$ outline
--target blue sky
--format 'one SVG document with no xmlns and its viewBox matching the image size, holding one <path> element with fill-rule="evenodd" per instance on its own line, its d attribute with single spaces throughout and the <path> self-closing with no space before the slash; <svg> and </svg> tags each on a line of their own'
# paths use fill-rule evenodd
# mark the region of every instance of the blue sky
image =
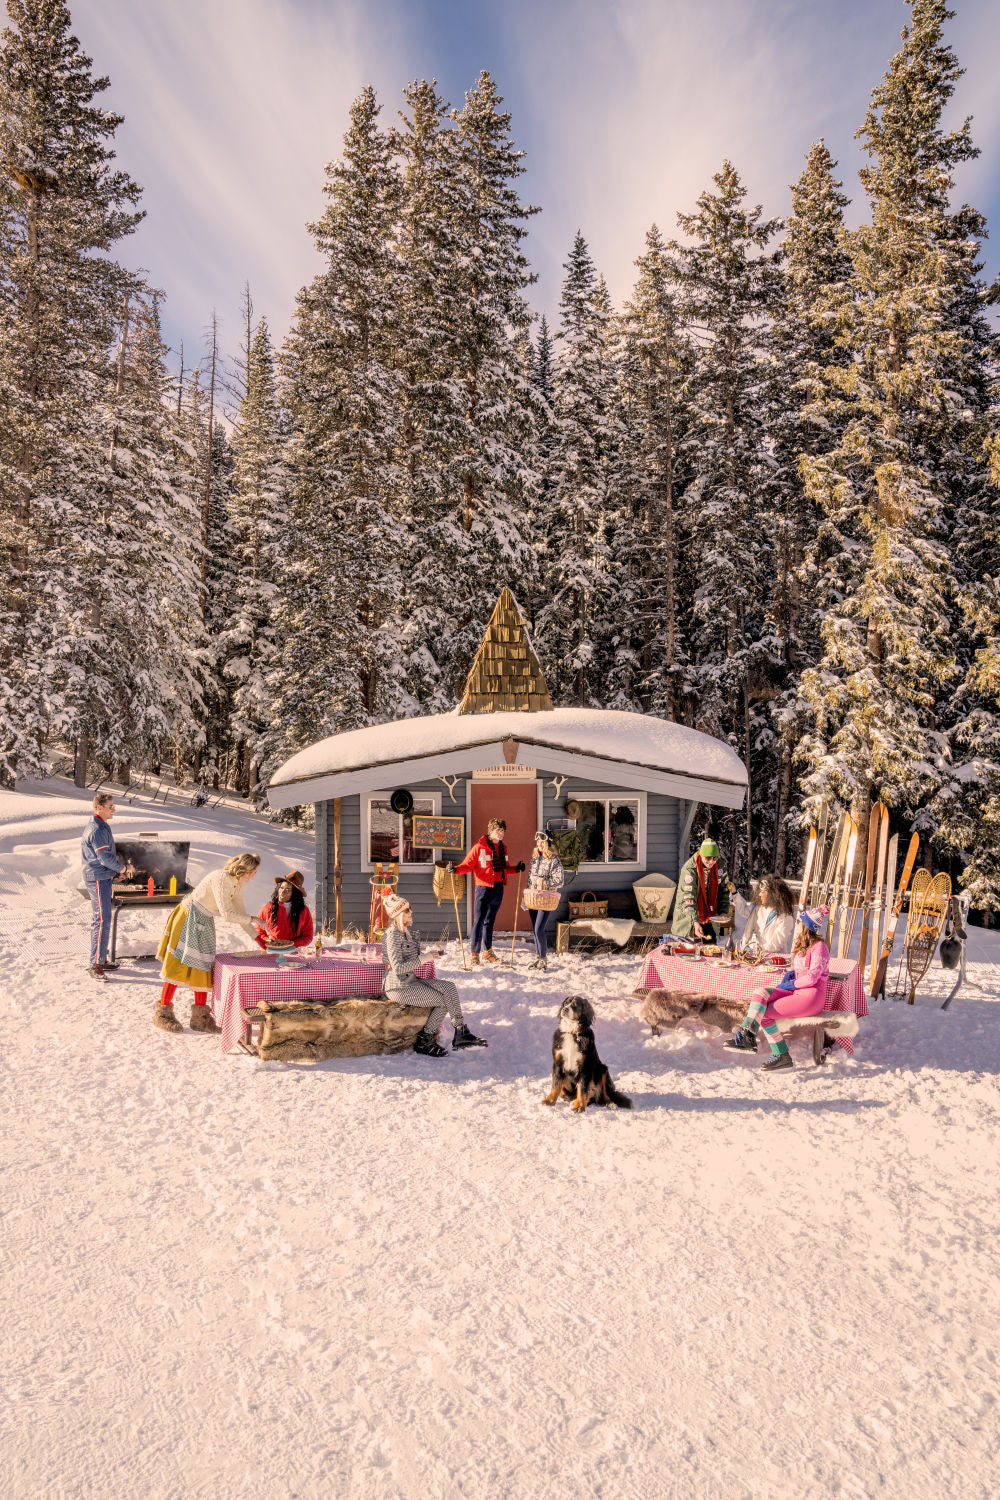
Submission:
<svg viewBox="0 0 1000 1500">
<path fill-rule="evenodd" d="M 678 209 L 687 210 L 728 156 L 768 215 L 782 215 L 809 144 L 822 135 L 840 164 L 855 223 L 862 216 L 855 132 L 909 13 L 900 0 L 461 0 L 70 0 L 75 29 L 98 70 L 112 76 L 107 100 L 127 116 L 117 138 L 120 160 L 144 186 L 147 219 L 124 253 L 166 291 L 165 334 L 174 348 L 183 337 L 189 360 L 215 307 L 226 347 L 238 344 L 240 288 L 249 278 L 256 306 L 280 336 L 288 326 L 296 291 L 318 266 L 305 223 L 320 213 L 324 163 L 338 155 L 351 100 L 366 82 L 374 82 L 388 122 L 409 79 L 435 76 L 444 95 L 457 104 L 483 67 L 492 71 L 513 115 L 513 134 L 527 155 L 521 195 L 544 210 L 531 221 L 528 253 L 540 279 L 531 296 L 538 311 L 557 309 L 562 262 L 579 227 L 619 303 L 628 293 L 646 228 L 654 221 L 670 236 Z M 963 170 L 959 193 L 987 213 L 998 240 L 985 249 L 988 274 L 1000 272 L 1000 92 L 996 85 L 1000 16 L 997 0 L 956 0 L 949 36 L 967 72 L 953 106 L 956 118 L 971 113 L 982 156 Z"/>
</svg>

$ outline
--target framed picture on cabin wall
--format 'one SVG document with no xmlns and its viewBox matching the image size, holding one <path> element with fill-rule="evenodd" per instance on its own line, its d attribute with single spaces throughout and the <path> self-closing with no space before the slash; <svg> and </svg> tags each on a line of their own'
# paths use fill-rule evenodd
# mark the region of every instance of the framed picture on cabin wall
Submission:
<svg viewBox="0 0 1000 1500">
<path fill-rule="evenodd" d="M 579 810 L 574 826 L 581 842 L 580 869 L 607 866 L 618 868 L 646 868 L 646 794 L 638 791 L 607 792 L 597 796 L 592 792 L 567 791 L 566 798 L 578 804 Z"/>
<path fill-rule="evenodd" d="M 441 808 L 441 793 L 414 793 L 414 804 L 411 812 L 399 814 L 390 807 L 391 791 L 372 794 L 362 798 L 362 868 L 370 873 L 376 861 L 399 863 L 400 869 L 425 867 L 430 869 L 438 857 L 437 846 L 419 847 L 414 838 L 414 820 L 438 818 Z"/>
<path fill-rule="evenodd" d="M 412 820 L 412 842 L 414 849 L 420 850 L 425 849 L 453 851 L 459 850 L 464 854 L 464 840 L 465 818 L 460 816 L 438 816 L 418 815 L 415 811 Z"/>
</svg>

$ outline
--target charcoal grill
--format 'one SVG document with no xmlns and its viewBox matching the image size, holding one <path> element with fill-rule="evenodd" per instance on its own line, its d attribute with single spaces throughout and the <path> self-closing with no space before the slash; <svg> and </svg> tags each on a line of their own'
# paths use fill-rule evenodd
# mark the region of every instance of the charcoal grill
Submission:
<svg viewBox="0 0 1000 1500">
<path fill-rule="evenodd" d="M 163 840 L 151 834 L 134 839 L 116 840 L 116 850 L 119 860 L 133 865 L 136 873 L 126 881 L 115 881 L 112 885 L 112 916 L 109 943 L 109 961 L 115 961 L 118 919 L 123 909 L 159 907 L 168 908 L 176 906 L 193 889 L 186 880 L 190 841 Z M 153 895 L 148 894 L 148 883 L 151 876 L 154 882 Z M 176 879 L 176 892 L 170 893 L 170 878 Z M 89 892 L 82 886 L 81 892 L 89 901 Z"/>
</svg>

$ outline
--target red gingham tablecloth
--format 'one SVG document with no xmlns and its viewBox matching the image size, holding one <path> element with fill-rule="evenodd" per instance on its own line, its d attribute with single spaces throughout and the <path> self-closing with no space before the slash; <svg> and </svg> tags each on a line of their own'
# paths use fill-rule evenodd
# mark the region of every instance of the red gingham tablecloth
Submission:
<svg viewBox="0 0 1000 1500">
<path fill-rule="evenodd" d="M 635 993 L 657 988 L 678 990 L 696 994 L 713 995 L 730 1000 L 748 1003 L 758 989 L 774 984 L 785 969 L 779 966 L 727 968 L 718 966 L 707 960 L 693 962 L 668 954 L 665 949 L 656 948 L 649 953 L 642 966 Z M 851 1011 L 860 1018 L 869 1014 L 860 967 L 855 961 L 831 959 L 826 1009 L 833 1011 Z M 835 1040 L 848 1054 L 853 1055 L 853 1039 L 838 1036 Z"/>
<path fill-rule="evenodd" d="M 371 958 L 311 957 L 309 967 L 295 970 L 279 968 L 274 957 L 263 953 L 256 955 L 218 954 L 214 965 L 211 1004 L 222 1031 L 222 1048 L 224 1052 L 234 1049 L 242 1032 L 244 1010 L 253 1008 L 262 1000 L 273 1002 L 301 999 L 335 999 L 356 995 L 377 996 L 381 993 L 384 971 L 380 954 Z M 431 979 L 436 977 L 434 961 L 427 961 L 414 970 L 417 977 Z"/>
</svg>

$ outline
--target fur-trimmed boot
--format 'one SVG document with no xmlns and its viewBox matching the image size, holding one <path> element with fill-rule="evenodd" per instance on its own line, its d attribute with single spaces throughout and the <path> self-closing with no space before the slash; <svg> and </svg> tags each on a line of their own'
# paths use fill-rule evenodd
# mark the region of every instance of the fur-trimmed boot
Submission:
<svg viewBox="0 0 1000 1500">
<path fill-rule="evenodd" d="M 221 1029 L 216 1022 L 209 1005 L 193 1003 L 190 1014 L 189 1025 L 193 1031 L 219 1033 Z"/>
<path fill-rule="evenodd" d="M 158 999 L 154 1005 L 153 1025 L 168 1032 L 181 1032 L 184 1028 L 175 1015 L 172 1003 L 164 1003 Z"/>
</svg>

